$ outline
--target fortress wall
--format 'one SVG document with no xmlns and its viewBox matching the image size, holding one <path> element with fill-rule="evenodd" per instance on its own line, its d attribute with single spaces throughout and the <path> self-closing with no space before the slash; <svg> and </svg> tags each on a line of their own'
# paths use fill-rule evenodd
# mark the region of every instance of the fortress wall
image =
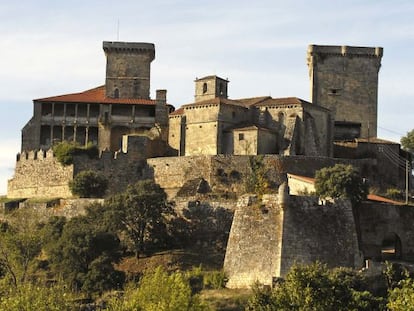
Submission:
<svg viewBox="0 0 414 311">
<path fill-rule="evenodd" d="M 326 202 L 326 205 L 319 205 L 317 197 L 308 197 L 290 196 L 290 201 L 288 207 L 284 209 L 283 228 L 283 237 L 280 276 L 285 276 L 293 264 L 298 263 L 308 264 L 317 261 L 325 263 L 330 267 L 342 266 L 356 268 L 361 267 L 363 263 L 362 257 L 360 257 L 355 223 L 350 202 L 339 200 L 332 203 Z"/>
<path fill-rule="evenodd" d="M 263 209 L 260 202 L 255 201 L 255 197 L 244 195 L 238 202 L 234 217 L 227 246 L 224 264 L 224 270 L 228 278 L 228 282 L 226 286 L 230 288 L 249 288 L 257 281 L 266 285 L 271 285 L 273 277 L 280 275 L 280 264 L 282 242 L 283 224 L 283 210 L 276 205 L 267 206 Z"/>
<path fill-rule="evenodd" d="M 147 159 L 148 168 L 145 171 L 145 178 L 154 178 L 159 185 L 166 190 L 170 197 L 174 197 L 178 191 L 185 183 L 200 177 L 207 181 L 212 191 L 218 193 L 243 193 L 245 177 L 252 173 L 250 165 L 250 156 L 224 155 L 220 155 L 212 156 L 204 155 L 202 156 L 167 157 Z M 328 166 L 333 166 L 338 163 L 353 163 L 357 168 L 370 167 L 373 165 L 372 160 L 358 160 L 336 159 L 325 157 L 315 157 L 293 156 L 284 157 L 277 155 L 267 155 L 263 157 L 263 161 L 268 168 L 268 176 L 277 186 L 279 183 L 279 173 L 287 172 L 303 176 L 314 177 L 315 171 Z"/>
<path fill-rule="evenodd" d="M 285 276 L 294 263 L 301 263 L 308 264 L 318 260 L 327 264 L 331 267 L 343 266 L 352 267 L 359 267 L 362 263 L 362 259 L 359 254 L 358 243 L 355 224 L 350 203 L 346 201 L 338 201 L 333 204 L 319 205 L 316 197 L 302 197 L 290 196 L 287 207 L 282 208 L 279 203 L 277 195 L 271 195 L 265 196 L 263 202 L 252 202 L 252 198 L 246 195 L 239 199 L 231 228 L 224 265 L 224 269 L 229 278 L 227 286 L 231 288 L 248 288 L 256 281 L 266 285 L 272 285 L 274 278 Z"/>
<path fill-rule="evenodd" d="M 8 181 L 8 192 L 7 194 L 9 198 L 23 198 L 46 197 L 67 197 L 71 195 L 68 185 L 68 182 L 73 179 L 74 170 L 73 165 L 63 166 L 54 158 L 52 152 L 42 152 L 44 151 L 32 152 L 19 154 L 16 163 L 14 177 Z"/>
<path fill-rule="evenodd" d="M 401 259 L 410 261 L 414 261 L 414 234 L 412 221 L 414 218 L 414 207 L 411 206 L 364 202 L 356 211 L 357 220 L 360 229 L 361 247 L 364 253 L 364 257 L 369 259 L 380 260 L 382 256 L 381 250 L 384 245 L 386 238 L 393 234 L 397 235 L 401 242 L 401 257 L 396 259 Z"/>
</svg>

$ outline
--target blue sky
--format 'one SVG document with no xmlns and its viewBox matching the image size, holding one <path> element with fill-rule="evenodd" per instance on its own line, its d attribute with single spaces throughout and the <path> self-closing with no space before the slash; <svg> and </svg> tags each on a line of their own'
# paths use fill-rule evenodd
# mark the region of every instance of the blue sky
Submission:
<svg viewBox="0 0 414 311">
<path fill-rule="evenodd" d="M 414 127 L 414 2 L 393 0 L 337 1 L 330 0 L 268 1 L 203 0 L 153 1 L 129 0 L 116 1 L 98 0 L 72 0 L 68 1 L 34 0 L 4 1 L 0 1 L 0 86 L 0 193 L 6 193 L 6 182 L 13 174 L 15 155 L 20 149 L 20 130 L 32 115 L 32 99 L 81 91 L 104 84 L 105 74 L 105 58 L 102 48 L 102 41 L 125 41 L 154 43 L 156 47 L 156 58 L 152 64 L 151 81 L 151 96 L 155 97 L 155 89 L 167 89 L 168 102 L 177 107 L 193 101 L 195 78 L 213 74 L 229 79 L 229 98 L 237 98 L 270 95 L 274 97 L 296 96 L 306 100 L 310 99 L 309 77 L 306 62 L 306 51 L 308 44 L 353 45 L 360 46 L 380 46 L 385 49 L 379 79 L 379 94 L 378 137 L 399 142 L 401 136 Z"/>
</svg>

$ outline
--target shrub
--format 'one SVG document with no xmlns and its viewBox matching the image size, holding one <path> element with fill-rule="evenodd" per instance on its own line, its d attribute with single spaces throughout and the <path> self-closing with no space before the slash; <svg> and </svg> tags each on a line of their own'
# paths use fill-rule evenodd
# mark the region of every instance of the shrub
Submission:
<svg viewBox="0 0 414 311">
<path fill-rule="evenodd" d="M 63 165 L 69 165 L 73 163 L 73 155 L 75 154 L 76 146 L 73 142 L 72 142 L 63 141 L 57 144 L 55 144 L 52 148 L 53 152 L 58 161 Z"/>
<path fill-rule="evenodd" d="M 398 189 L 394 188 L 390 188 L 386 190 L 386 196 L 392 199 L 402 199 L 403 197 L 402 192 Z"/>
<path fill-rule="evenodd" d="M 184 274 L 180 272 L 176 272 L 169 274 L 161 268 L 158 268 L 153 271 L 145 273 L 139 284 L 138 288 L 131 287 L 126 290 L 124 297 L 112 299 L 108 302 L 108 306 L 107 310 L 112 311 L 127 311 L 138 310 L 155 311 L 159 310 L 172 311 L 177 311 L 208 310 L 192 293 L 190 286 Z"/>
<path fill-rule="evenodd" d="M 73 163 L 73 159 L 74 155 L 78 155 L 85 154 L 90 158 L 97 158 L 99 154 L 99 149 L 94 144 L 90 143 L 85 147 L 79 147 L 76 143 L 67 141 L 62 141 L 62 142 L 55 144 L 52 148 L 54 154 L 58 161 L 63 165 L 69 165 Z"/>
<path fill-rule="evenodd" d="M 108 181 L 102 174 L 95 172 L 91 170 L 85 170 L 76 175 L 73 181 L 69 182 L 69 186 L 72 194 L 77 195 L 81 197 L 88 198 L 96 198 L 103 197 L 107 189 L 108 185 Z"/>
</svg>

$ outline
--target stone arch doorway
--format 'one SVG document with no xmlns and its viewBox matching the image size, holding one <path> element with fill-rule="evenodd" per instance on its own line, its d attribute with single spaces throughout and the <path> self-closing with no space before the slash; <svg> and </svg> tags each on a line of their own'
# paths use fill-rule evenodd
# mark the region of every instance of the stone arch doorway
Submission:
<svg viewBox="0 0 414 311">
<path fill-rule="evenodd" d="M 381 246 L 381 256 L 382 260 L 394 260 L 401 259 L 402 255 L 402 246 L 400 237 L 395 233 L 391 232 L 386 234 L 382 241 Z"/>
</svg>

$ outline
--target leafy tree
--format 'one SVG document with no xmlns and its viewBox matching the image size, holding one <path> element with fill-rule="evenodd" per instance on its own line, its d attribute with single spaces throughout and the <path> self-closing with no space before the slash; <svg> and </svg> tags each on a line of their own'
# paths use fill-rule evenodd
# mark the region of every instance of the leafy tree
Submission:
<svg viewBox="0 0 414 311">
<path fill-rule="evenodd" d="M 146 272 L 140 281 L 138 288 L 130 288 L 126 290 L 124 297 L 112 299 L 108 304 L 108 311 L 133 311 L 137 310 L 154 311 L 162 310 L 167 311 L 197 311 L 208 310 L 196 297 L 192 295 L 192 291 L 188 281 L 183 273 L 179 272 L 175 272 L 170 275 L 160 267 L 153 271 Z"/>
<path fill-rule="evenodd" d="M 403 137 L 402 137 L 400 141 L 403 148 L 405 150 L 411 153 L 412 154 L 414 154 L 414 129 L 409 132 L 407 132 L 407 135 Z"/>
<path fill-rule="evenodd" d="M 140 181 L 134 185 L 130 185 L 125 192 L 116 195 L 108 200 L 105 205 L 105 209 L 111 219 L 117 230 L 124 232 L 131 242 L 137 259 L 140 254 L 146 250 L 146 246 L 154 239 L 154 231 L 164 227 L 162 225 L 165 221 L 164 215 L 172 212 L 167 200 L 166 194 L 159 186 L 150 180 Z"/>
<path fill-rule="evenodd" d="M 368 188 L 361 177 L 358 171 L 352 165 L 336 164 L 335 166 L 324 168 L 316 172 L 315 177 L 315 186 L 316 194 L 322 197 L 341 198 L 349 198 L 353 205 L 357 204 L 365 199 L 368 193 Z"/>
<path fill-rule="evenodd" d="M 261 289 L 257 286 L 254 290 L 254 294 L 248 304 L 246 310 L 264 311 L 283 310 L 291 310 L 304 311 L 313 310 L 336 311 L 359 310 L 383 310 L 383 300 L 374 296 L 363 288 L 363 280 L 349 269 L 339 269 L 329 270 L 324 264 L 316 263 L 307 266 L 293 266 L 287 275 L 285 280 L 281 282 L 272 290 Z"/>
<path fill-rule="evenodd" d="M 60 275 L 75 289 L 81 289 L 88 293 L 98 292 L 102 292 L 109 289 L 119 287 L 123 284 L 124 278 L 124 274 L 114 269 L 113 264 L 119 261 L 121 254 L 120 242 L 117 236 L 110 232 L 103 231 L 94 223 L 98 220 L 91 221 L 87 216 L 79 216 L 72 219 L 65 224 L 61 235 L 57 242 L 50 246 L 48 253 L 51 267 L 55 274 Z"/>
<path fill-rule="evenodd" d="M 103 174 L 90 170 L 85 170 L 77 174 L 73 180 L 69 182 L 69 186 L 72 194 L 77 195 L 81 197 L 88 198 L 96 198 L 103 197 L 107 189 L 108 185 L 108 181 Z"/>
<path fill-rule="evenodd" d="M 409 278 L 401 280 L 396 287 L 389 291 L 388 302 L 387 307 L 392 311 L 414 311 L 414 280 Z"/>
<path fill-rule="evenodd" d="M 3 223 L 0 227 L 0 265 L 4 275 L 4 280 L 9 284 L 16 288 L 21 284 L 26 282 L 33 276 L 37 261 L 37 257 L 40 253 L 41 249 L 41 240 L 37 221 L 35 215 L 29 211 L 17 211 L 10 219 L 8 223 Z"/>
</svg>

